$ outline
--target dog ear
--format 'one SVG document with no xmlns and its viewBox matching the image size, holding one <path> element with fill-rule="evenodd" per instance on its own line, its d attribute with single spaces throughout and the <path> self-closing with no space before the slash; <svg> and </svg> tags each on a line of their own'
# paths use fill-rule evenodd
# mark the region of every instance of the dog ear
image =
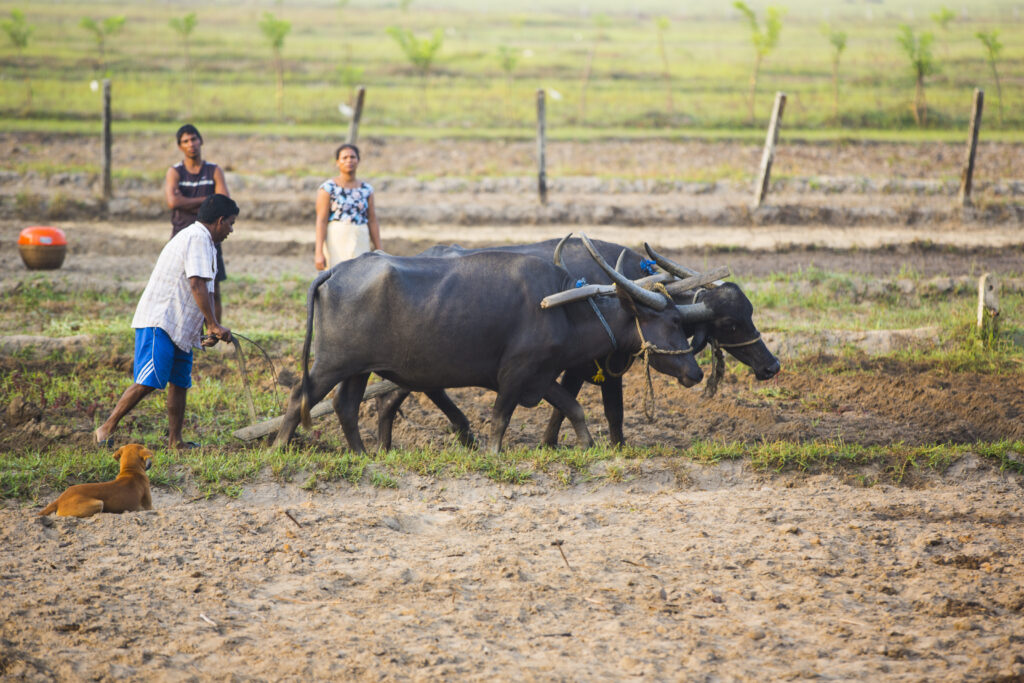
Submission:
<svg viewBox="0 0 1024 683">
<path fill-rule="evenodd" d="M 124 451 L 125 447 L 122 447 L 113 453 L 113 459 L 120 461 L 121 456 L 123 451 Z"/>
</svg>

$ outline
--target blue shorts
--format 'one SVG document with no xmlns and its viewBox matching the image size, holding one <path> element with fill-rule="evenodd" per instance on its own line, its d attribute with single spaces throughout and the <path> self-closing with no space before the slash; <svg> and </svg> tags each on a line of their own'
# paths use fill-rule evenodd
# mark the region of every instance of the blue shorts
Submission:
<svg viewBox="0 0 1024 683">
<path fill-rule="evenodd" d="M 185 389 L 191 388 L 191 374 L 193 355 L 191 349 L 186 353 L 176 346 L 165 331 L 157 327 L 135 329 L 134 381 L 138 384 L 163 390 L 168 382 Z"/>
</svg>

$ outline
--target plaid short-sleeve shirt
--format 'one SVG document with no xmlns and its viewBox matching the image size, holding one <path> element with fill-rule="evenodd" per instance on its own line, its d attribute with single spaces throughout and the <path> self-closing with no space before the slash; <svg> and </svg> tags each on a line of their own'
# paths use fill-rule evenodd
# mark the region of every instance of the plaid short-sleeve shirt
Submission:
<svg viewBox="0 0 1024 683">
<path fill-rule="evenodd" d="M 132 323 L 132 328 L 159 327 L 165 331 L 177 347 L 187 352 L 193 347 L 200 347 L 200 335 L 204 320 L 203 315 L 192 294 L 189 277 L 199 277 L 207 280 L 208 291 L 212 293 L 217 270 L 215 245 L 208 229 L 202 223 L 196 222 L 176 234 L 164 247 L 138 304 Z"/>
</svg>

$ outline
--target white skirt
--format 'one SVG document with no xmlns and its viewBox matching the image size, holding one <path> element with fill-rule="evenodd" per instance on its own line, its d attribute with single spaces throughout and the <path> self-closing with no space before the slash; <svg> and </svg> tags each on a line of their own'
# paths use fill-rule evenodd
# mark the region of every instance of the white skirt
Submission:
<svg viewBox="0 0 1024 683">
<path fill-rule="evenodd" d="M 368 226 L 339 221 L 329 221 L 327 227 L 325 246 L 329 269 L 341 261 L 350 259 L 371 250 Z"/>
</svg>

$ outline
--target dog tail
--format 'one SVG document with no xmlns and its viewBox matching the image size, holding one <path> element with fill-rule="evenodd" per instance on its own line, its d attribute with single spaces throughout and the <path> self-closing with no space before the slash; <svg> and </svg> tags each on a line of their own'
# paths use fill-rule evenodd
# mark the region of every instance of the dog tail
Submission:
<svg viewBox="0 0 1024 683">
<path fill-rule="evenodd" d="M 58 504 L 56 500 L 55 500 L 49 504 L 49 505 L 39 512 L 37 516 L 43 517 L 51 514 L 57 510 Z"/>
</svg>

